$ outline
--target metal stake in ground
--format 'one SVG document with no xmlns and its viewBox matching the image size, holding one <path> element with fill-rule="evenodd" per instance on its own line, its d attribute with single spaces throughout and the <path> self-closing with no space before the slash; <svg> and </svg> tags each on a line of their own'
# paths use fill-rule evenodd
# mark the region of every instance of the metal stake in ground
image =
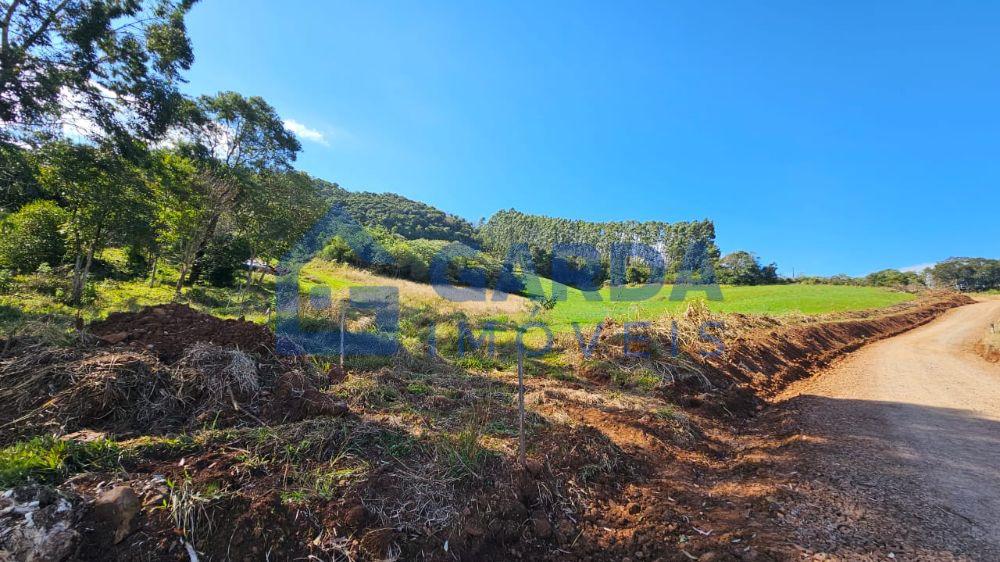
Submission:
<svg viewBox="0 0 1000 562">
<path fill-rule="evenodd" d="M 340 352 L 339 363 L 342 374 L 343 372 L 344 365 L 345 345 L 345 321 L 346 311 L 342 309 L 340 317 Z"/>
<path fill-rule="evenodd" d="M 522 334 L 518 332 L 517 343 L 517 361 L 518 381 L 519 403 L 519 462 L 523 468 L 526 464 L 526 460 L 525 431 L 524 427 L 525 415 L 525 392 L 523 370 L 523 353 Z"/>
</svg>

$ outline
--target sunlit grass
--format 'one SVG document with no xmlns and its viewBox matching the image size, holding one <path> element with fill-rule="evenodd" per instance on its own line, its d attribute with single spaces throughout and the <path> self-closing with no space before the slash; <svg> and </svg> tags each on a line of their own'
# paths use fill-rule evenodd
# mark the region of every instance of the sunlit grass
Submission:
<svg viewBox="0 0 1000 562">
<path fill-rule="evenodd" d="M 673 286 L 665 285 L 648 298 L 630 301 L 612 300 L 608 288 L 586 293 L 573 288 L 566 288 L 566 298 L 557 302 L 552 309 L 541 313 L 538 317 L 556 331 L 572 331 L 572 322 L 591 326 L 609 317 L 619 321 L 641 321 L 684 312 L 691 300 L 705 299 L 710 310 L 718 312 L 773 315 L 802 314 L 811 315 L 881 308 L 915 299 L 913 294 L 872 287 L 791 284 L 787 285 L 743 286 L 721 286 L 722 300 L 707 300 L 711 297 L 706 291 L 694 289 L 678 294 L 679 300 L 671 300 Z M 535 292 L 541 286 L 542 296 L 551 297 L 553 286 L 558 284 L 548 279 L 540 278 L 540 282 L 534 284 Z"/>
</svg>

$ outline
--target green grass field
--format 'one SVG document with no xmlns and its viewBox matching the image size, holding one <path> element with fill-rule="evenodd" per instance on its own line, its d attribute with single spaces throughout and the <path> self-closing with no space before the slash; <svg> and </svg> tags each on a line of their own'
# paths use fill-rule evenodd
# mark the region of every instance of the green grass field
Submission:
<svg viewBox="0 0 1000 562">
<path fill-rule="evenodd" d="M 661 316 L 684 312 L 691 300 L 704 299 L 712 311 L 770 315 L 801 314 L 811 315 L 887 307 L 914 299 L 914 295 L 880 288 L 868 287 L 821 285 L 793 285 L 721 286 L 722 300 L 710 301 L 705 291 L 688 291 L 683 301 L 670 300 L 672 286 L 666 285 L 648 299 L 628 302 L 611 301 L 609 288 L 587 293 L 571 288 L 566 289 L 566 300 L 560 301 L 551 309 L 541 314 L 541 318 L 555 331 L 571 331 L 573 322 L 591 326 L 609 317 L 619 321 L 633 321 L 654 319 Z M 552 295 L 553 281 L 541 277 L 539 282 L 529 286 L 529 291 L 537 294 L 540 290 L 545 297 Z"/>
</svg>

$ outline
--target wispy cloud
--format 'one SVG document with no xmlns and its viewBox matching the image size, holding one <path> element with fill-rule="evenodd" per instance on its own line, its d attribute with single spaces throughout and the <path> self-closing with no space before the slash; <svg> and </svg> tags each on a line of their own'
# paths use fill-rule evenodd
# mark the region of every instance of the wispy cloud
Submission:
<svg viewBox="0 0 1000 562">
<path fill-rule="evenodd" d="M 292 132 L 301 139 L 314 142 L 326 146 L 331 146 L 323 133 L 297 121 L 292 119 L 287 119 L 283 122 L 286 129 Z"/>
<path fill-rule="evenodd" d="M 918 264 L 900 268 L 900 271 L 905 272 L 913 272 L 918 273 L 926 269 L 933 268 L 936 264 L 936 262 L 932 262 L 930 263 Z"/>
</svg>

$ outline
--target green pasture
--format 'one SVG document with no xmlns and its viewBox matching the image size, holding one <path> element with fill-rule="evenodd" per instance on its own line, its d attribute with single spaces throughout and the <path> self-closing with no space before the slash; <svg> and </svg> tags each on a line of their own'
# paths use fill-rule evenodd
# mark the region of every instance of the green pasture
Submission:
<svg viewBox="0 0 1000 562">
<path fill-rule="evenodd" d="M 671 300 L 672 286 L 666 284 L 653 294 L 636 296 L 637 300 L 612 299 L 610 289 L 606 287 L 598 291 L 585 292 L 563 286 L 543 277 L 528 282 L 528 292 L 548 298 L 552 296 L 554 286 L 565 290 L 565 299 L 557 301 L 554 307 L 539 314 L 539 318 L 556 331 L 572 331 L 572 323 L 591 326 L 609 317 L 619 321 L 641 321 L 684 312 L 691 300 L 703 299 L 711 310 L 718 312 L 771 315 L 804 314 L 811 315 L 880 308 L 915 299 L 915 295 L 881 288 L 832 285 L 804 285 L 720 286 L 721 300 L 709 300 L 710 296 L 706 291 L 695 288 L 677 295 L 681 300 Z"/>
</svg>

